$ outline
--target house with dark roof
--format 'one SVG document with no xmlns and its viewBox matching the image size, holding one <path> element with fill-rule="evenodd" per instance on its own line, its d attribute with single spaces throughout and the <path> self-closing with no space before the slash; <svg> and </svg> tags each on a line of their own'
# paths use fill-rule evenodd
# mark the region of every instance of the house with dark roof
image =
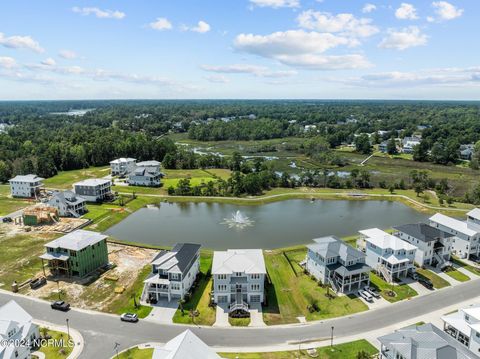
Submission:
<svg viewBox="0 0 480 359">
<path fill-rule="evenodd" d="M 395 235 L 401 239 L 417 247 L 415 254 L 415 263 L 422 267 L 427 265 L 441 268 L 450 265 L 450 259 L 453 248 L 453 243 L 455 236 L 452 234 L 433 227 L 425 223 L 416 223 L 414 224 L 407 224 L 394 227 Z"/>
<path fill-rule="evenodd" d="M 365 263 L 365 254 L 362 252 L 350 246 L 336 236 L 329 236 L 315 239 L 313 244 L 307 245 L 308 250 L 306 260 L 306 268 L 309 273 L 324 284 L 330 284 L 333 290 L 340 293 L 349 293 L 360 289 L 370 284 L 369 274 L 372 268 Z"/>
<path fill-rule="evenodd" d="M 129 173 L 128 178 L 128 185 L 141 186 L 156 187 L 160 186 L 161 182 L 162 173 L 160 172 L 159 167 L 153 166 L 149 167 L 145 166 L 137 166 L 134 170 Z"/>
<path fill-rule="evenodd" d="M 200 249 L 201 245 L 189 243 L 177 243 L 172 250 L 163 250 L 158 253 L 151 262 L 152 268 L 152 272 L 144 282 L 145 286 L 142 295 L 142 299 L 151 302 L 160 301 L 163 297 L 169 300 L 176 299 L 184 299 L 185 295 L 189 292 L 199 272 L 200 264 L 199 260 L 200 256 Z"/>
<path fill-rule="evenodd" d="M 429 323 L 418 326 L 414 325 L 400 329 L 394 332 L 378 338 L 378 340 L 381 344 L 380 353 L 380 359 L 476 359 L 480 359 L 480 357 L 473 352 L 469 350 L 449 335 L 433 325 Z"/>
<path fill-rule="evenodd" d="M 57 209 L 60 216 L 65 217 L 79 217 L 87 212 L 86 205 L 86 200 L 82 197 L 77 195 L 72 191 L 67 190 L 65 191 L 54 191 L 48 201 L 48 205 Z"/>
</svg>

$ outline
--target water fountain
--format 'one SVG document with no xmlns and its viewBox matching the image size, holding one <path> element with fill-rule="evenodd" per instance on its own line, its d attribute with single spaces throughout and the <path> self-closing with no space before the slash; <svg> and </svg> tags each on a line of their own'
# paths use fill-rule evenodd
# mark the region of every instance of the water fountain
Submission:
<svg viewBox="0 0 480 359">
<path fill-rule="evenodd" d="M 230 228 L 235 228 L 242 229 L 246 227 L 249 227 L 253 225 L 254 221 L 249 218 L 249 217 L 245 215 L 239 210 L 238 210 L 229 218 L 224 218 L 224 222 L 222 222 L 222 224 L 226 224 Z"/>
</svg>

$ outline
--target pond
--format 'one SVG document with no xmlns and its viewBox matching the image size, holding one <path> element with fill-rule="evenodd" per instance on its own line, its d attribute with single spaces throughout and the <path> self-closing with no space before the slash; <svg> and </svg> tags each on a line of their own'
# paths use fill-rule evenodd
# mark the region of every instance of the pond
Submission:
<svg viewBox="0 0 480 359">
<path fill-rule="evenodd" d="M 119 240 L 163 246 L 171 246 L 178 242 L 189 242 L 200 243 L 205 248 L 216 249 L 239 248 L 257 248 L 270 249 L 310 243 L 311 239 L 327 235 L 346 236 L 356 234 L 358 230 L 376 227 L 385 229 L 400 224 L 412 223 L 426 220 L 426 216 L 405 205 L 396 202 L 382 201 L 317 200 L 313 201 L 297 199 L 260 205 L 245 206 L 217 203 L 161 203 L 159 208 L 142 208 L 105 232 Z M 247 217 L 247 223 L 237 226 L 229 220 L 240 210 L 240 219 Z"/>
</svg>

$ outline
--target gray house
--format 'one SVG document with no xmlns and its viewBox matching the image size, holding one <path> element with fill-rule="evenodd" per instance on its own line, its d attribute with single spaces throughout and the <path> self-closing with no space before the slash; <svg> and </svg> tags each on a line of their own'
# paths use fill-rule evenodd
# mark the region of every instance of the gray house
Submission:
<svg viewBox="0 0 480 359">
<path fill-rule="evenodd" d="M 372 268 L 365 264 L 365 254 L 362 252 L 348 245 L 336 236 L 329 236 L 316 239 L 313 239 L 314 243 L 307 246 L 308 250 L 306 260 L 306 268 L 309 273 L 324 284 L 330 284 L 335 292 L 346 293 L 351 292 L 362 288 L 370 283 L 369 274 Z"/>
<path fill-rule="evenodd" d="M 411 326 L 403 328 L 392 333 L 378 338 L 378 340 L 381 344 L 380 359 L 418 359 L 422 358 L 429 359 L 480 359 L 480 357 L 469 350 L 450 336 L 432 324 L 428 323 L 420 326 Z"/>
<path fill-rule="evenodd" d="M 107 179 L 93 179 L 87 179 L 73 184 L 74 192 L 78 195 L 84 198 L 90 202 L 101 202 L 108 199 L 112 198 L 113 196 L 111 189 L 111 181 Z"/>
<path fill-rule="evenodd" d="M 52 196 L 48 201 L 48 205 L 52 207 L 57 208 L 59 215 L 63 217 L 79 217 L 87 212 L 86 205 L 86 201 L 83 197 L 78 196 L 72 191 L 57 191 L 53 192 Z"/>
<path fill-rule="evenodd" d="M 145 167 L 136 167 L 133 171 L 129 173 L 128 177 L 128 181 L 129 185 L 140 186 L 158 187 L 161 183 L 161 177 L 162 175 L 158 167 L 154 166 L 150 167 Z"/>
</svg>

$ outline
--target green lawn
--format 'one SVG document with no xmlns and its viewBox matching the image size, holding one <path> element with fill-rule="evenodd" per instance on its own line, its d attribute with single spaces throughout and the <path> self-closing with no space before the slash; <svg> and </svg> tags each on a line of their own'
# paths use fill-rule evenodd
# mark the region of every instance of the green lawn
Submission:
<svg viewBox="0 0 480 359">
<path fill-rule="evenodd" d="M 151 271 L 151 265 L 146 265 L 139 273 L 135 282 L 133 286 L 125 291 L 121 294 L 117 294 L 114 300 L 109 303 L 106 311 L 113 313 L 120 314 L 128 312 L 129 313 L 136 313 L 139 318 L 145 318 L 151 313 L 152 307 L 148 306 L 144 306 L 139 304 L 139 299 L 142 293 L 144 286 L 143 280 L 144 281 Z M 133 296 L 135 296 L 137 301 L 137 308 L 134 304 Z"/>
<path fill-rule="evenodd" d="M 194 291 L 191 299 L 183 305 L 184 313 L 179 309 L 175 312 L 173 319 L 173 323 L 208 325 L 213 325 L 216 318 L 216 309 L 209 307 L 210 299 L 210 294 L 212 290 L 213 281 L 211 276 L 207 278 L 207 274 L 211 268 L 214 253 L 206 251 L 201 251 L 200 266 L 201 275 L 199 283 L 197 287 Z M 190 310 L 195 310 L 198 312 L 198 316 L 193 319 L 189 316 Z"/>
<path fill-rule="evenodd" d="M 231 326 L 244 326 L 244 327 L 249 325 L 251 320 L 248 316 L 248 318 L 233 318 L 229 317 L 229 322 Z"/>
<path fill-rule="evenodd" d="M 10 198 L 10 185 L 0 185 L 0 216 L 6 215 L 28 206 L 32 204 L 32 202 L 28 200 L 24 199 L 16 198 Z"/>
<path fill-rule="evenodd" d="M 452 257 L 452 261 L 457 265 L 466 269 L 472 273 L 478 276 L 480 276 L 480 267 L 470 265 L 462 261 L 458 258 L 454 257 Z"/>
<path fill-rule="evenodd" d="M 92 178 L 101 178 L 106 176 L 110 174 L 110 166 L 104 166 L 102 167 L 92 167 L 85 169 L 74 170 L 68 171 L 60 171 L 57 175 L 50 178 L 44 180 L 44 184 L 46 188 L 61 189 L 71 189 L 73 184 L 74 183 L 85 179 Z"/>
<path fill-rule="evenodd" d="M 308 320 L 317 320 L 342 316 L 367 310 L 368 308 L 359 298 L 347 296 L 340 296 L 332 299 L 326 296 L 328 290 L 320 286 L 309 276 L 304 274 L 298 263 L 305 258 L 306 248 L 299 247 L 285 251 L 278 250 L 265 252 L 265 259 L 268 273 L 273 285 L 267 285 L 267 294 L 268 304 L 263 311 L 264 322 L 269 325 L 299 322 L 296 317 L 303 316 Z M 309 312 L 308 307 L 315 304 L 319 307 L 319 311 Z"/>
<path fill-rule="evenodd" d="M 450 286 L 450 283 L 436 274 L 431 271 L 425 269 L 417 268 L 416 271 L 418 275 L 423 277 L 429 280 L 433 284 L 434 288 L 439 289 L 449 286 Z"/>
<path fill-rule="evenodd" d="M 153 354 L 153 348 L 140 349 L 137 347 L 133 348 L 130 348 L 123 352 L 118 355 L 118 359 L 151 359 Z"/>
<path fill-rule="evenodd" d="M 378 352 L 378 350 L 366 340 L 360 340 L 352 342 L 332 346 L 333 348 L 329 346 L 318 348 L 317 349 L 318 358 L 323 359 L 356 359 L 359 352 L 364 351 L 372 356 Z M 306 348 L 311 347 L 307 344 L 300 345 L 300 354 L 298 350 L 292 351 L 287 351 L 264 353 L 218 353 L 222 358 L 255 359 L 290 359 L 294 358 L 303 359 L 312 358 L 307 353 Z"/>
<path fill-rule="evenodd" d="M 56 331 L 47 329 L 46 331 L 52 339 L 56 340 L 56 343 L 62 343 L 64 346 L 49 345 L 41 347 L 38 351 L 39 351 L 45 354 L 46 359 L 56 359 L 67 358 L 72 351 L 74 346 L 74 341 L 72 340 L 73 345 L 71 347 L 69 344 L 69 339 L 67 333 L 61 332 Z M 41 328 L 40 332 L 43 336 L 45 333 L 45 329 Z"/>
<path fill-rule="evenodd" d="M 371 285 L 379 290 L 380 294 L 384 298 L 388 301 L 393 303 L 416 296 L 418 293 L 412 288 L 405 284 L 400 284 L 391 285 L 375 274 L 371 272 L 370 277 Z M 392 288 L 396 295 L 392 297 L 387 294 Z"/>
<path fill-rule="evenodd" d="M 470 278 L 468 276 L 461 272 L 457 270 L 452 268 L 453 269 L 449 269 L 445 270 L 445 272 L 447 275 L 460 282 L 465 282 L 470 280 Z"/>
</svg>

